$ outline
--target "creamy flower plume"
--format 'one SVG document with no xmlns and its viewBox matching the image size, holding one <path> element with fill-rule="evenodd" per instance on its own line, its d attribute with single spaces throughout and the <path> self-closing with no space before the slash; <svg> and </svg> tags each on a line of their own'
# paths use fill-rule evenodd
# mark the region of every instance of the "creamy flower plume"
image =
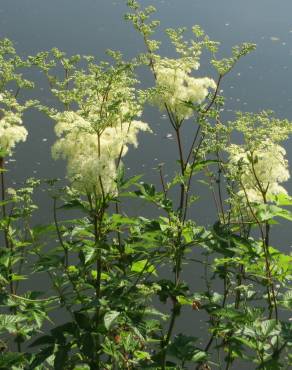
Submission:
<svg viewBox="0 0 292 370">
<path fill-rule="evenodd" d="M 104 194 L 115 194 L 117 191 L 116 183 L 117 173 L 117 161 L 127 153 L 129 145 L 138 146 L 137 136 L 139 131 L 150 131 L 149 126 L 145 123 L 138 121 L 134 121 L 127 123 L 120 123 L 114 127 L 107 127 L 100 131 L 96 130 L 94 126 L 75 112 L 65 112 L 56 116 L 57 122 L 55 129 L 56 133 L 59 138 L 53 147 L 52 152 L 55 159 L 61 157 L 67 160 L 67 174 L 74 188 L 82 192 L 99 195 Z"/>
<path fill-rule="evenodd" d="M 229 168 L 232 175 L 240 179 L 241 190 L 238 193 L 244 197 L 248 196 L 248 201 L 261 203 L 264 201 L 263 192 L 268 200 L 270 196 L 282 193 L 288 194 L 287 193 L 286 189 L 279 184 L 286 181 L 290 178 L 288 167 L 288 162 L 285 158 L 286 152 L 284 148 L 277 144 L 267 141 L 259 148 L 251 152 L 238 145 L 231 145 L 229 149 L 230 159 Z"/>
<path fill-rule="evenodd" d="M 5 111 L 2 118 L 0 120 L 0 150 L 11 156 L 13 149 L 18 142 L 25 141 L 27 137 L 28 132 L 22 125 L 21 113 L 16 113 L 9 111 Z M 2 95 L 0 99 L 2 99 Z"/>
<path fill-rule="evenodd" d="M 175 113 L 179 120 L 190 118 L 193 114 L 193 109 L 187 106 L 184 102 L 191 102 L 195 104 L 199 104 L 203 102 L 207 96 L 210 88 L 215 90 L 216 86 L 214 80 L 206 77 L 202 78 L 195 78 L 190 76 L 191 70 L 199 68 L 199 64 L 197 63 L 191 67 L 182 61 L 178 60 L 165 59 L 157 63 L 155 68 L 156 76 L 157 92 L 154 97 L 154 104 L 158 105 L 161 110 L 165 109 L 165 103 L 170 108 L 173 113 Z"/>
</svg>

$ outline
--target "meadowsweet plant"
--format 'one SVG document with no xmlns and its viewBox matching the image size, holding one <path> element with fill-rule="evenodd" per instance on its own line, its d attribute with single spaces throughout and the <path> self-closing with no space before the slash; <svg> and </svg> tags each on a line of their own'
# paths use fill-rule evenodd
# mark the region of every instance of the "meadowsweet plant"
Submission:
<svg viewBox="0 0 292 370">
<path fill-rule="evenodd" d="M 54 76 L 48 75 L 45 59 L 49 54 L 40 54 L 33 60 L 46 72 L 51 85 L 53 94 L 64 104 L 64 111 L 58 112 L 49 109 L 48 114 L 56 122 L 55 131 L 58 138 L 53 147 L 52 152 L 55 159 L 62 157 L 68 161 L 68 176 L 74 188 L 87 195 L 103 198 L 117 193 L 117 184 L 118 168 L 130 145 L 138 147 L 137 135 L 139 131 L 150 131 L 147 124 L 137 120 L 142 112 L 141 100 L 134 88 L 135 80 L 132 70 L 134 65 L 121 62 L 121 56 L 117 53 L 109 52 L 116 61 L 116 66 L 111 66 L 107 63 L 96 64 L 93 58 L 86 58 L 88 63 L 87 72 L 77 70 L 74 63 L 79 61 L 79 56 L 71 58 L 73 66 L 67 67 L 70 63 L 60 51 L 53 49 L 53 55 L 65 70 L 65 82 L 56 81 Z M 78 109 L 74 111 L 69 108 L 73 105 L 77 105 Z M 56 65 L 57 61 L 50 61 L 52 66 Z"/>
<path fill-rule="evenodd" d="M 167 357 L 171 355 L 180 358 L 182 368 L 187 361 L 199 362 L 201 368 L 208 368 L 208 353 L 216 340 L 220 367 L 220 348 L 227 353 L 225 358 L 226 368 L 230 368 L 236 359 L 245 357 L 242 352 L 240 340 L 234 340 L 234 327 L 229 329 L 224 312 L 231 317 L 233 310 L 243 309 L 241 302 L 245 294 L 253 296 L 252 290 L 245 286 L 245 268 L 240 260 L 245 254 L 241 247 L 250 245 L 250 254 L 259 253 L 255 260 L 250 256 L 249 263 L 261 260 L 262 272 L 262 283 L 267 286 L 268 315 L 259 316 L 261 311 L 256 311 L 260 321 L 266 319 L 271 320 L 274 312 L 275 321 L 268 322 L 272 327 L 279 324 L 275 284 L 273 272 L 279 260 L 272 261 L 269 244 L 270 221 L 254 217 L 246 222 L 242 215 L 254 212 L 250 200 L 238 195 L 256 194 L 260 200 L 260 206 L 267 206 L 267 197 L 285 195 L 285 191 L 279 184 L 289 178 L 284 149 L 277 143 L 287 138 L 290 132 L 290 123 L 286 120 L 277 120 L 268 111 L 258 115 L 246 114 L 238 115 L 238 120 L 230 125 L 222 125 L 220 113 L 225 100 L 219 95 L 221 81 L 235 65 L 240 58 L 253 50 L 254 44 L 244 44 L 233 47 L 231 57 L 218 60 L 216 56 L 218 43 L 212 42 L 199 27 L 193 27 L 194 40 L 187 42 L 183 37 L 185 29 L 167 30 L 168 35 L 178 54 L 178 60 L 162 58 L 157 54 L 160 44 L 151 38 L 159 23 L 150 19 L 154 10 L 151 6 L 143 10 L 138 2 L 129 0 L 128 4 L 132 11 L 127 17 L 141 34 L 146 48 L 145 63 L 149 65 L 156 85 L 153 95 L 153 102 L 166 111 L 177 141 L 180 169 L 180 173 L 174 177 L 173 181 L 166 183 L 161 173 L 161 184 L 164 197 L 168 199 L 168 189 L 179 183 L 178 208 L 174 210 L 170 199 L 166 207 L 159 204 L 169 215 L 160 223 L 162 232 L 166 231 L 162 246 L 165 248 L 166 264 L 172 261 L 173 280 L 162 280 L 162 293 L 158 294 L 163 302 L 172 301 L 172 308 L 165 334 L 161 336 L 161 345 L 156 358 L 158 368 L 178 367 Z M 194 344 L 190 353 L 180 354 L 181 347 L 193 342 L 195 338 L 184 336 L 173 338 L 176 320 L 181 313 L 183 304 L 189 304 L 197 309 L 203 306 L 209 314 L 212 334 L 204 349 L 199 349 Z M 187 211 L 194 199 L 190 191 L 194 175 L 204 168 L 215 202 L 219 220 L 209 232 L 197 226 L 193 220 L 188 220 Z M 186 262 L 191 247 L 201 245 L 205 250 L 205 276 L 207 292 L 191 295 L 187 284 L 181 277 L 182 267 Z M 218 72 L 217 78 L 198 77 L 200 53 L 206 48 L 212 54 L 211 63 Z M 236 195 L 241 210 L 236 221 L 231 219 L 232 211 L 228 212 L 222 195 L 225 181 L 229 192 Z M 223 280 L 223 293 L 214 293 L 208 277 L 212 270 L 208 272 L 210 257 L 215 251 L 223 255 L 222 259 L 212 257 L 216 276 Z M 196 130 L 190 149 L 183 147 L 181 139 L 185 120 L 192 117 Z M 275 365 L 279 358 L 279 347 L 282 351 L 285 346 L 278 337 L 273 356 L 265 355 L 260 358 L 258 351 L 254 361 L 264 368 L 266 363 Z M 227 145 L 234 131 L 240 131 L 246 137 L 246 146 Z M 258 225 L 260 232 L 260 242 L 255 242 L 259 249 L 256 253 L 251 236 L 252 225 Z M 144 197 L 146 192 L 150 200 L 157 204 L 158 195 L 150 194 L 146 187 L 138 194 Z M 226 169 L 222 158 L 226 148 L 229 148 L 230 160 Z M 286 264 L 281 272 L 289 276 L 289 268 Z M 246 315 L 250 315 L 246 322 L 254 320 L 248 307 Z M 217 172 L 210 168 L 212 162 L 217 162 Z M 287 212 L 278 209 L 278 216 L 281 212 L 288 218 Z M 269 161 L 269 154 L 273 151 L 273 161 Z M 273 250 L 281 259 L 281 252 Z M 231 167 L 234 172 L 229 178 Z M 282 256 L 288 263 L 289 257 Z M 248 192 L 244 191 L 245 185 Z"/>
<path fill-rule="evenodd" d="M 186 28 L 167 29 L 166 33 L 177 56 L 160 55 L 160 41 L 153 39 L 160 22 L 154 19 L 155 7 L 143 8 L 137 0 L 129 0 L 126 18 L 140 34 L 146 51 L 128 62 L 119 52 L 108 51 L 108 62 L 101 62 L 92 56 L 68 56 L 57 48 L 29 57 L 26 63 L 17 57 L 11 43 L 5 39 L 0 45 L 1 84 L 0 95 L 0 136 L 2 207 L 1 229 L 3 237 L 0 258 L 1 307 L 0 324 L 1 342 L 0 369 L 72 369 L 77 370 L 98 369 L 238 369 L 242 364 L 255 369 L 288 369 L 291 364 L 291 326 L 287 313 L 291 308 L 291 256 L 284 253 L 272 239 L 272 230 L 282 218 L 292 222 L 292 215 L 288 208 L 292 203 L 285 184 L 290 179 L 289 166 L 284 145 L 291 132 L 291 123 L 287 120 L 277 119 L 273 112 L 237 113 L 231 122 L 225 122 L 222 116 L 225 104 L 220 85 L 240 59 L 254 50 L 255 45 L 247 43 L 233 47 L 228 57 L 218 59 L 220 44 L 211 40 L 199 26 L 192 27 L 190 40 L 186 39 Z M 19 143 L 25 141 L 28 134 L 23 123 L 23 111 L 34 104 L 51 119 L 56 135 L 52 148 L 52 158 L 66 163 L 66 181 L 27 179 L 23 187 L 5 189 L 4 168 L 5 158 L 12 155 Z M 177 158 L 175 172 L 165 175 L 163 164 L 157 167 L 157 185 L 147 183 L 147 174 L 129 177 L 126 170 L 127 152 L 137 149 L 139 141 L 156 130 L 154 122 L 144 122 L 143 111 L 147 102 L 168 116 L 169 127 L 165 121 L 165 132 L 172 130 Z M 49 89 L 56 102 L 48 107 L 42 102 L 18 103 L 18 94 L 23 87 L 33 87 L 19 72 L 30 66 L 40 69 L 46 77 Z M 45 225 L 33 225 L 30 218 L 37 207 L 33 200 L 34 189 L 43 185 L 52 197 L 53 222 Z M 214 225 L 200 225 L 200 207 L 195 185 L 198 180 L 209 188 L 211 197 L 206 207 L 214 209 Z M 18 292 L 22 279 L 32 279 L 42 277 L 48 285 L 44 292 Z M 125 212 L 124 204 L 129 202 L 148 202 L 155 210 L 156 217 L 149 218 L 143 213 Z M 141 65 L 148 67 L 152 73 L 152 88 L 140 90 L 138 72 Z M 202 53 L 208 55 L 213 71 L 207 77 L 201 62 Z M 181 317 L 189 322 L 189 333 L 182 332 L 179 324 Z M 200 271 L 203 277 L 185 275 L 186 266 L 189 271 Z M 12 93 L 6 86 L 12 82 L 16 88 Z M 183 139 L 193 131 L 191 140 Z"/>
<path fill-rule="evenodd" d="M 28 275 L 32 277 L 33 269 L 26 264 L 32 255 L 31 220 L 32 215 L 37 208 L 32 198 L 35 188 L 39 186 L 39 181 L 31 178 L 25 179 L 23 186 L 16 189 L 7 186 L 7 178 L 9 174 L 9 168 L 7 164 L 7 159 L 13 156 L 19 143 L 26 141 L 28 133 L 23 123 L 23 114 L 25 110 L 35 105 L 35 101 L 26 101 L 22 104 L 17 100 L 23 89 L 32 88 L 33 83 L 25 79 L 21 73 L 25 68 L 29 67 L 29 63 L 18 57 L 12 43 L 8 39 L 0 40 L 0 165 L 1 187 L 1 219 L 0 223 L 1 237 L 0 265 L 1 281 L 0 308 L 1 355 L 0 364 L 2 369 L 17 368 L 18 364 L 24 363 L 25 356 L 23 352 L 23 343 L 39 333 L 43 322 L 46 318 L 47 299 L 38 299 L 39 293 L 35 291 L 30 291 L 21 285 Z"/>
<path fill-rule="evenodd" d="M 128 180 L 124 178 L 123 160 L 131 146 L 138 147 L 138 133 L 144 131 L 152 132 L 148 125 L 140 120 L 144 95 L 136 89 L 137 82 L 133 73 L 136 62 L 124 63 L 119 53 L 109 52 L 115 63 L 97 63 L 91 56 L 81 60 L 87 64 L 87 70 L 78 69 L 79 56 L 71 58 L 73 64 L 68 67 L 68 58 L 61 52 L 53 48 L 52 54 L 42 53 L 31 59 L 32 63 L 39 66 L 47 75 L 52 92 L 63 105 L 61 112 L 45 106 L 39 107 L 54 120 L 57 139 L 52 148 L 52 154 L 55 159 L 62 158 L 67 161 L 67 176 L 71 186 L 58 194 L 54 194 L 54 218 L 59 244 L 55 249 L 51 250 L 51 258 L 41 258 L 39 264 L 40 271 L 50 269 L 55 272 L 51 275 L 54 286 L 58 286 L 57 292 L 61 297 L 64 306 L 73 319 L 74 333 L 69 333 L 66 355 L 62 357 L 61 367 L 69 361 L 88 364 L 92 368 L 103 368 L 107 357 L 108 367 L 117 366 L 125 366 L 128 362 L 134 365 L 149 355 L 143 351 L 145 338 L 134 325 L 140 320 L 142 324 L 146 302 L 157 288 L 138 285 L 140 272 L 154 273 L 155 269 L 145 258 L 141 260 L 140 252 L 127 249 L 128 239 L 135 230 L 128 230 L 129 224 L 138 227 L 140 222 L 123 217 L 119 213 L 120 204 L 119 195 L 137 179 Z M 57 203 L 61 200 L 66 203 L 62 206 L 68 209 L 76 207 L 84 211 L 87 217 L 64 224 L 58 220 Z M 51 348 L 51 354 L 56 353 L 55 367 L 63 349 L 52 333 L 51 339 L 56 346 Z M 65 68 L 65 81 L 59 81 L 51 74 L 54 68 Z M 73 349 L 82 340 L 79 355 L 70 359 Z M 33 364 L 40 364 L 45 358 L 41 352 Z M 56 266 L 56 259 L 60 252 L 60 245 L 64 256 Z M 109 207 L 114 207 L 116 214 L 110 216 Z M 131 308 L 123 302 L 133 299 Z M 85 327 L 80 320 L 87 320 Z M 63 331 L 63 325 L 58 330 Z"/>
</svg>

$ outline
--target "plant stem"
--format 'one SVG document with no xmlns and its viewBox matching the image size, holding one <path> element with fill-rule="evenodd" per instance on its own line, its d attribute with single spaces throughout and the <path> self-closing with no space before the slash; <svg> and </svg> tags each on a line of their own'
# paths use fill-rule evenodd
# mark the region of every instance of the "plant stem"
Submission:
<svg viewBox="0 0 292 370">
<path fill-rule="evenodd" d="M 9 242 L 9 233 L 7 223 L 4 227 L 4 234 L 5 246 L 7 250 L 10 250 L 10 254 L 8 270 L 9 277 L 10 293 L 15 294 L 15 290 L 14 285 L 12 279 L 12 273 L 13 273 L 12 269 L 11 262 L 13 251 L 13 244 Z M 1 191 L 2 211 L 2 217 L 5 219 L 7 215 L 5 201 L 6 201 L 5 194 L 5 178 L 4 174 L 5 170 L 4 165 L 4 159 L 2 156 L 0 159 L 1 183 Z"/>
<path fill-rule="evenodd" d="M 59 241 L 62 248 L 63 248 L 65 259 L 65 269 L 67 270 L 69 264 L 68 255 L 68 249 L 65 245 L 63 241 L 57 217 L 57 209 L 56 207 L 57 201 L 56 197 L 54 197 L 53 202 L 53 214 L 55 226 L 58 238 Z"/>
<path fill-rule="evenodd" d="M 0 162 L 1 180 L 1 192 L 2 210 L 2 216 L 5 220 L 7 213 L 6 214 L 6 209 L 5 200 L 6 202 L 5 193 L 5 185 L 4 170 L 5 172 L 4 163 L 4 158 L 0 157 Z M 8 231 L 6 225 L 4 228 L 4 233 L 5 245 L 8 250 L 10 248 L 8 236 Z"/>
<path fill-rule="evenodd" d="M 102 238 L 101 231 L 104 212 L 105 210 L 103 205 L 99 213 L 100 214 L 95 213 L 93 217 L 95 241 L 96 250 L 97 254 L 96 266 L 97 272 L 95 292 L 96 293 L 97 305 L 95 316 L 96 320 L 97 336 L 97 344 L 96 363 L 95 370 L 100 370 L 100 353 L 99 355 L 100 339 L 98 329 L 100 322 L 100 302 L 99 302 L 101 291 L 101 284 L 102 262 L 102 257 L 101 244 Z"/>
<path fill-rule="evenodd" d="M 11 264 L 13 253 L 13 242 L 9 243 L 8 228 L 9 226 L 5 225 L 4 228 L 4 233 L 5 245 L 6 249 L 10 250 L 10 254 L 8 267 L 9 283 L 10 291 L 11 295 L 16 293 L 12 278 L 13 271 L 12 268 Z M 5 201 L 6 201 L 5 194 L 5 185 L 4 170 L 5 172 L 4 163 L 4 158 L 0 156 L 0 160 L 1 182 L 1 190 L 2 212 L 2 217 L 5 219 L 7 215 Z M 19 353 L 22 352 L 21 342 L 17 340 L 18 335 L 17 334 L 16 340 L 17 350 Z M 11 307 L 11 311 L 15 316 L 17 312 L 17 307 L 13 307 L 12 309 Z M 18 332 L 19 329 L 18 324 L 16 324 L 16 328 Z"/>
</svg>

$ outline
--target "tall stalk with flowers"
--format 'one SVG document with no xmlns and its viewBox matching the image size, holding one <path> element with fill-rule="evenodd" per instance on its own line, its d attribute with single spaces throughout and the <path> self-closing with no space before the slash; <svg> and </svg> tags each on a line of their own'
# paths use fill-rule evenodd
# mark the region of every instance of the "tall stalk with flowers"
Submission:
<svg viewBox="0 0 292 370">
<path fill-rule="evenodd" d="M 186 369 L 210 370 L 213 366 L 227 370 L 238 367 L 245 361 L 260 370 L 288 369 L 290 365 L 291 325 L 285 316 L 285 310 L 291 310 L 291 256 L 282 252 L 272 239 L 271 231 L 281 217 L 292 222 L 292 214 L 287 207 L 292 205 L 292 200 L 282 183 L 289 179 L 288 163 L 283 143 L 291 134 L 291 122 L 275 118 L 273 112 L 238 113 L 231 122 L 224 122 L 222 112 L 225 105 L 220 84 L 240 58 L 254 50 L 255 46 L 247 43 L 234 47 L 229 58 L 218 59 L 219 43 L 210 40 L 199 26 L 192 27 L 192 40 L 186 41 L 184 28 L 165 30 L 177 54 L 177 58 L 159 55 L 159 42 L 152 38 L 159 22 L 151 19 L 155 7 L 142 7 L 137 0 L 127 0 L 130 13 L 125 16 L 141 34 L 146 51 L 127 63 L 119 52 L 108 51 L 111 62 L 98 62 L 95 57 L 75 55 L 70 57 L 57 48 L 39 53 L 24 63 L 16 55 L 11 43 L 5 39 L 0 45 L 0 147 L 2 210 L 0 226 L 3 236 L 0 258 L 0 329 L 1 339 L 0 368 L 29 369 L 83 370 Z M 31 85 L 18 72 L 18 67 L 37 66 L 46 76 L 55 106 L 36 105 L 54 122 L 56 138 L 51 150 L 54 160 L 63 160 L 66 165 L 66 184 L 56 179 L 41 181 L 29 178 L 22 189 L 6 189 L 4 184 L 5 158 L 11 155 L 18 143 L 26 140 L 27 132 L 22 123 L 24 110 L 34 103 L 30 102 L 21 105 L 17 100 L 20 89 Z M 174 138 L 179 161 L 174 176 L 166 176 L 162 164 L 158 168 L 159 187 L 141 181 L 141 174 L 127 178 L 124 162 L 129 149 L 138 147 L 138 136 L 152 131 L 141 119 L 144 103 L 149 103 L 167 114 Z M 41 185 L 51 192 L 53 213 L 52 223 L 32 226 L 31 217 L 37 207 L 33 201 L 34 190 Z M 197 179 L 208 186 L 214 201 L 214 225 L 199 226 L 200 214 L 196 184 Z M 20 280 L 46 275 L 47 290 L 43 292 L 27 291 L 23 294 L 19 293 Z M 148 202 L 155 206 L 157 216 L 151 218 L 123 206 L 125 202 Z M 153 77 L 153 88 L 138 91 L 137 73 L 142 65 L 149 67 Z M 211 53 L 210 62 L 215 70 L 213 77 L 205 77 L 201 64 L 202 53 Z M 182 332 L 178 322 L 181 317 L 186 318 L 190 333 Z M 186 277 L 186 264 L 195 273 Z M 161 308 L 156 299 L 171 306 Z M 203 274 L 200 280 L 196 272 L 199 267 Z M 13 93 L 6 86 L 17 85 Z M 199 321 L 203 312 L 206 322 Z M 11 344 L 12 338 L 16 344 L 16 351 Z M 47 318 L 49 323 L 46 327 L 42 324 Z M 185 140 L 191 131 L 193 136 Z"/>
<path fill-rule="evenodd" d="M 198 25 L 192 28 L 194 39 L 189 42 L 184 39 L 185 28 L 175 30 L 169 28 L 166 32 L 178 55 L 177 59 L 164 58 L 158 55 L 159 43 L 151 38 L 159 22 L 149 20 L 151 15 L 155 11 L 155 7 L 148 7 L 143 10 L 138 2 L 130 0 L 127 4 L 133 12 L 126 17 L 142 35 L 147 52 L 144 56 L 146 62 L 152 71 L 156 85 L 152 92 L 151 99 L 152 103 L 167 113 L 168 117 L 176 138 L 179 158 L 180 173 L 172 183 L 167 184 L 168 188 L 178 183 L 180 187 L 177 211 L 169 213 L 169 220 L 173 219 L 175 226 L 175 236 L 172 235 L 173 252 L 172 257 L 174 278 L 173 285 L 176 290 L 181 284 L 182 263 L 185 258 L 186 250 L 184 236 L 184 230 L 188 222 L 187 217 L 189 208 L 192 202 L 191 191 L 192 180 L 198 169 L 202 169 L 212 163 L 212 159 L 208 161 L 208 154 L 215 152 L 224 146 L 224 137 L 228 131 L 220 123 L 220 109 L 222 105 L 222 99 L 219 95 L 221 81 L 240 58 L 254 49 L 254 44 L 244 44 L 240 47 L 235 47 L 231 58 L 220 61 L 215 57 L 219 44 L 210 40 Z M 167 349 L 170 343 L 177 317 L 180 313 L 180 303 L 176 296 L 170 295 L 173 306 L 168 328 L 161 340 L 161 368 L 165 370 Z M 214 59 L 212 61 L 218 72 L 217 82 L 207 77 L 195 77 L 191 75 L 200 68 L 200 56 L 205 49 L 212 53 Z M 192 120 L 196 124 L 195 133 L 190 148 L 184 148 L 182 142 L 182 130 L 186 120 Z M 166 188 L 162 181 L 164 192 Z M 221 142 L 217 140 L 220 135 Z M 224 215 L 223 208 L 220 213 Z M 212 127 L 212 121 L 216 123 Z"/>
<path fill-rule="evenodd" d="M 23 123 L 23 116 L 25 111 L 37 103 L 30 100 L 20 103 L 20 97 L 25 89 L 32 88 L 34 83 L 23 77 L 23 71 L 29 67 L 29 63 L 18 56 L 12 42 L 4 38 L 0 43 L 0 156 L 1 218 L 0 222 L 1 238 L 0 258 L 1 290 L 0 304 L 1 310 L 0 317 L 1 335 L 5 340 L 1 340 L 3 353 L 1 366 L 12 366 L 22 362 L 24 357 L 23 346 L 40 328 L 46 317 L 47 300 L 38 300 L 36 292 L 27 291 L 21 284 L 28 274 L 33 274 L 32 269 L 26 266 L 27 261 L 31 255 L 32 245 L 29 233 L 32 215 L 36 208 L 32 198 L 35 188 L 40 184 L 37 180 L 30 178 L 26 179 L 23 186 L 18 189 L 11 188 L 8 174 L 10 169 L 8 164 L 19 143 L 26 141 L 28 132 Z"/>
<path fill-rule="evenodd" d="M 94 288 L 95 309 L 91 316 L 95 333 L 94 338 L 96 354 L 91 364 L 91 368 L 100 369 L 100 354 L 103 342 L 100 329 L 104 315 L 101 304 L 103 297 L 103 281 L 102 276 L 105 272 L 107 263 L 109 224 L 107 211 L 112 203 L 118 211 L 120 184 L 119 179 L 122 179 L 123 166 L 122 159 L 127 153 L 130 145 L 137 147 L 138 143 L 137 137 L 139 132 L 146 131 L 152 131 L 146 123 L 136 120 L 142 113 L 141 101 L 134 88 L 136 81 L 133 76 L 133 63 L 127 63 L 123 62 L 119 53 L 109 52 L 115 61 L 116 65 L 112 66 L 108 63 L 97 64 L 93 58 L 87 58 L 87 72 L 76 69 L 79 57 L 72 58 L 72 65 L 64 54 L 54 48 L 52 52 L 55 60 L 47 63 L 48 54 L 40 54 L 34 58 L 33 63 L 38 64 L 47 75 L 53 94 L 64 104 L 64 111 L 58 112 L 53 109 L 41 107 L 56 122 L 55 131 L 58 138 L 52 149 L 54 159 L 62 158 L 67 161 L 67 175 L 78 203 L 87 214 L 93 236 L 91 243 L 92 253 L 89 261 L 90 267 L 95 261 L 94 280 L 91 284 Z M 56 65 L 58 62 L 65 70 L 65 80 L 61 82 L 56 80 L 48 73 L 47 64 Z M 60 242 L 66 254 L 64 269 L 70 271 L 67 242 L 63 240 L 64 234 L 58 224 L 57 216 L 55 222 Z M 116 247 L 122 259 L 124 250 L 120 237 L 120 230 L 117 229 L 118 242 Z"/>
</svg>

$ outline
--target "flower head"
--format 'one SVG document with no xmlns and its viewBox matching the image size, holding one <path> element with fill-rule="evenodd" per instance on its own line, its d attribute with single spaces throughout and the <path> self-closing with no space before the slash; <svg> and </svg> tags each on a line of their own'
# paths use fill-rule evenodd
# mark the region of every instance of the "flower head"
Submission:
<svg viewBox="0 0 292 370">
<path fill-rule="evenodd" d="M 161 110 L 165 109 L 165 104 L 170 108 L 173 113 L 175 113 L 179 120 L 190 118 L 193 114 L 193 109 L 187 106 L 184 102 L 191 102 L 195 104 L 200 104 L 204 101 L 208 94 L 210 89 L 215 89 L 216 87 L 214 80 L 206 77 L 202 78 L 195 78 L 190 76 L 191 70 L 190 66 L 179 60 L 164 59 L 158 62 L 155 68 L 156 78 L 157 92 L 154 97 L 154 104 L 158 106 Z M 192 69 L 197 69 L 199 65 L 195 64 Z"/>
<path fill-rule="evenodd" d="M 117 161 L 121 159 L 128 151 L 128 145 L 132 145 L 136 148 L 138 144 L 137 137 L 139 131 L 150 131 L 149 126 L 145 123 L 139 121 L 125 122 L 113 127 L 107 127 L 100 131 L 96 131 L 94 126 L 79 114 L 75 112 L 63 112 L 57 116 L 58 121 L 55 128 L 56 133 L 59 138 L 54 145 L 52 149 L 52 154 L 55 159 L 61 157 L 67 160 L 67 174 L 74 188 L 83 193 L 99 195 L 109 194 L 114 195 L 117 191 L 116 181 L 117 175 Z"/>
<path fill-rule="evenodd" d="M 4 111 L 3 116 L 0 120 L 0 151 L 11 155 L 13 149 L 18 142 L 25 141 L 27 137 L 28 132 L 22 125 L 21 113 L 15 113 L 11 111 Z"/>
<path fill-rule="evenodd" d="M 237 178 L 239 180 L 240 188 L 239 194 L 246 198 L 247 197 L 250 202 L 262 203 L 271 196 L 281 193 L 287 194 L 286 189 L 279 184 L 286 181 L 290 178 L 288 167 L 288 162 L 285 158 L 286 151 L 283 147 L 269 141 L 265 141 L 257 150 L 249 150 L 239 145 L 231 145 L 229 149 L 229 170 L 232 176 Z"/>
</svg>

